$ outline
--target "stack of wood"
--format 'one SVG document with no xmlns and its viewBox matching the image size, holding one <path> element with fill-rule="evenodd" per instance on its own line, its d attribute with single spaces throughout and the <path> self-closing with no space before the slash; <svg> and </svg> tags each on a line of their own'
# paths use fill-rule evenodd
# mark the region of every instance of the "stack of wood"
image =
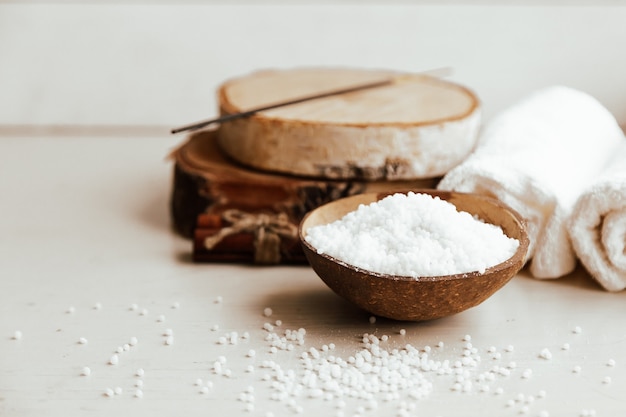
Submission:
<svg viewBox="0 0 626 417">
<path fill-rule="evenodd" d="M 306 262 L 297 235 L 298 225 L 308 211 L 330 201 L 362 192 L 397 191 L 434 187 L 442 175 L 465 159 L 474 147 L 480 122 L 480 108 L 476 95 L 462 86 L 424 75 L 404 75 L 391 85 L 313 100 L 257 113 L 251 116 L 223 123 L 217 129 L 196 131 L 173 153 L 174 169 L 171 209 L 174 226 L 179 233 L 193 239 L 193 260 L 200 261 L 270 264 Z M 266 105 L 331 90 L 398 76 L 392 72 L 346 69 L 294 69 L 290 70 L 259 72 L 224 83 L 217 92 L 221 115 L 233 114 Z"/>
</svg>

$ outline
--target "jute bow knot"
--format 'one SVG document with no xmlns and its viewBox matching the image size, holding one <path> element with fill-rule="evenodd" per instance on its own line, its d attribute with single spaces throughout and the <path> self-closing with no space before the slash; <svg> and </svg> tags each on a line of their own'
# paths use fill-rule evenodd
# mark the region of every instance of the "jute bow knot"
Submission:
<svg viewBox="0 0 626 417">
<path fill-rule="evenodd" d="M 221 240 L 230 235 L 241 233 L 252 233 L 254 236 L 254 262 L 260 264 L 279 264 L 281 259 L 280 246 L 281 238 L 295 239 L 297 236 L 297 227 L 289 221 L 288 217 L 285 213 L 281 213 L 273 215 L 262 213 L 248 213 L 235 209 L 231 209 L 225 211 L 222 215 L 223 220 L 231 224 L 230 226 L 221 228 L 218 233 L 205 239 L 205 247 L 209 250 L 213 249 Z"/>
</svg>

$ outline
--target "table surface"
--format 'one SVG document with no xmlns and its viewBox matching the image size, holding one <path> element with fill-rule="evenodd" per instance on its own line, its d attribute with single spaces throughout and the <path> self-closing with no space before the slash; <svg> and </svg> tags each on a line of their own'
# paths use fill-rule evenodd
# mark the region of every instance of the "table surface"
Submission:
<svg viewBox="0 0 626 417">
<path fill-rule="evenodd" d="M 187 415 L 383 415 L 478 416 L 549 415 L 553 416 L 622 415 L 626 412 L 626 293 L 603 292 L 582 270 L 560 280 L 537 281 L 523 272 L 483 304 L 453 317 L 422 323 L 397 322 L 380 318 L 370 324 L 370 317 L 332 293 L 308 266 L 257 267 L 240 265 L 195 264 L 190 261 L 190 243 L 171 230 L 168 207 L 172 166 L 166 157 L 179 140 L 163 134 L 150 137 L 13 136 L 0 139 L 0 403 L 0 416 L 107 415 L 173 415 L 183 409 Z M 371 411 L 367 400 L 336 396 L 309 397 L 301 353 L 315 348 L 325 357 L 348 359 L 362 349 L 362 334 L 390 337 L 379 345 L 382 350 L 431 347 L 430 359 L 455 362 L 463 357 L 469 334 L 476 364 L 464 367 L 462 390 L 454 390 L 457 376 L 421 371 L 433 390 L 417 401 L 408 389 L 372 394 L 378 405 Z M 272 353 L 267 335 L 305 328 L 304 344 Z M 299 394 L 277 401 L 275 382 L 281 377 L 278 368 L 304 387 Z M 214 362 L 222 360 L 230 376 L 214 373 Z M 117 365 L 108 364 L 118 347 L 122 348 Z M 123 393 L 108 398 L 105 390 L 120 387 Z M 136 398 L 137 381 L 141 379 L 143 398 Z M 134 337 L 139 342 L 124 352 L 123 347 Z M 146 372 L 142 378 L 134 375 L 140 367 Z M 550 359 L 541 357 L 545 348 L 552 354 Z M 90 367 L 91 376 L 81 375 L 83 368 Z M 265 322 L 275 326 L 272 331 L 264 330 Z M 264 315 L 266 307 L 272 308 L 272 316 Z M 323 345 L 336 347 L 324 353 Z M 254 400 L 245 393 L 252 388 Z M 507 367 L 509 375 L 497 373 Z"/>
</svg>

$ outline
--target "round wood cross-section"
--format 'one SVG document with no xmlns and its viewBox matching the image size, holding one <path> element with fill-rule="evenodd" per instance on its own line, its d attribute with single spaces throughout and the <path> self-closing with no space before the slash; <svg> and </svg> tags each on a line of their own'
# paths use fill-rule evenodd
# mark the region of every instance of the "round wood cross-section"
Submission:
<svg viewBox="0 0 626 417">
<path fill-rule="evenodd" d="M 264 71 L 228 81 L 221 86 L 218 93 L 221 115 L 232 114 L 275 103 L 395 77 L 396 81 L 388 85 L 309 101 L 257 113 L 252 116 L 223 123 L 218 132 L 220 146 L 232 159 L 256 169 L 303 176 L 337 179 L 390 180 L 428 178 L 441 176 L 465 159 L 474 147 L 480 122 L 480 104 L 474 93 L 462 86 L 436 78 L 423 75 L 407 75 L 386 71 L 308 68 L 300 69 Z"/>
</svg>

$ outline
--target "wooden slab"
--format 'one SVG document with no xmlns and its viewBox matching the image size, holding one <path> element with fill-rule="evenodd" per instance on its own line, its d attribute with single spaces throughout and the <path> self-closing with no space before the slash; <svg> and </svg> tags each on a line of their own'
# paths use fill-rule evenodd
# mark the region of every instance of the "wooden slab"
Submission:
<svg viewBox="0 0 626 417">
<path fill-rule="evenodd" d="M 478 98 L 465 87 L 429 76 L 400 74 L 388 71 L 320 68 L 303 68 L 287 70 L 262 71 L 228 81 L 219 88 L 218 97 L 221 115 L 230 114 L 273 103 L 398 76 L 398 81 L 390 85 L 301 103 L 258 113 L 251 117 L 224 123 L 219 130 L 219 145 L 228 155 L 243 164 L 262 170 L 306 176 L 335 179 L 388 180 L 430 178 L 442 175 L 462 161 L 474 147 L 480 120 L 480 108 Z"/>
</svg>

